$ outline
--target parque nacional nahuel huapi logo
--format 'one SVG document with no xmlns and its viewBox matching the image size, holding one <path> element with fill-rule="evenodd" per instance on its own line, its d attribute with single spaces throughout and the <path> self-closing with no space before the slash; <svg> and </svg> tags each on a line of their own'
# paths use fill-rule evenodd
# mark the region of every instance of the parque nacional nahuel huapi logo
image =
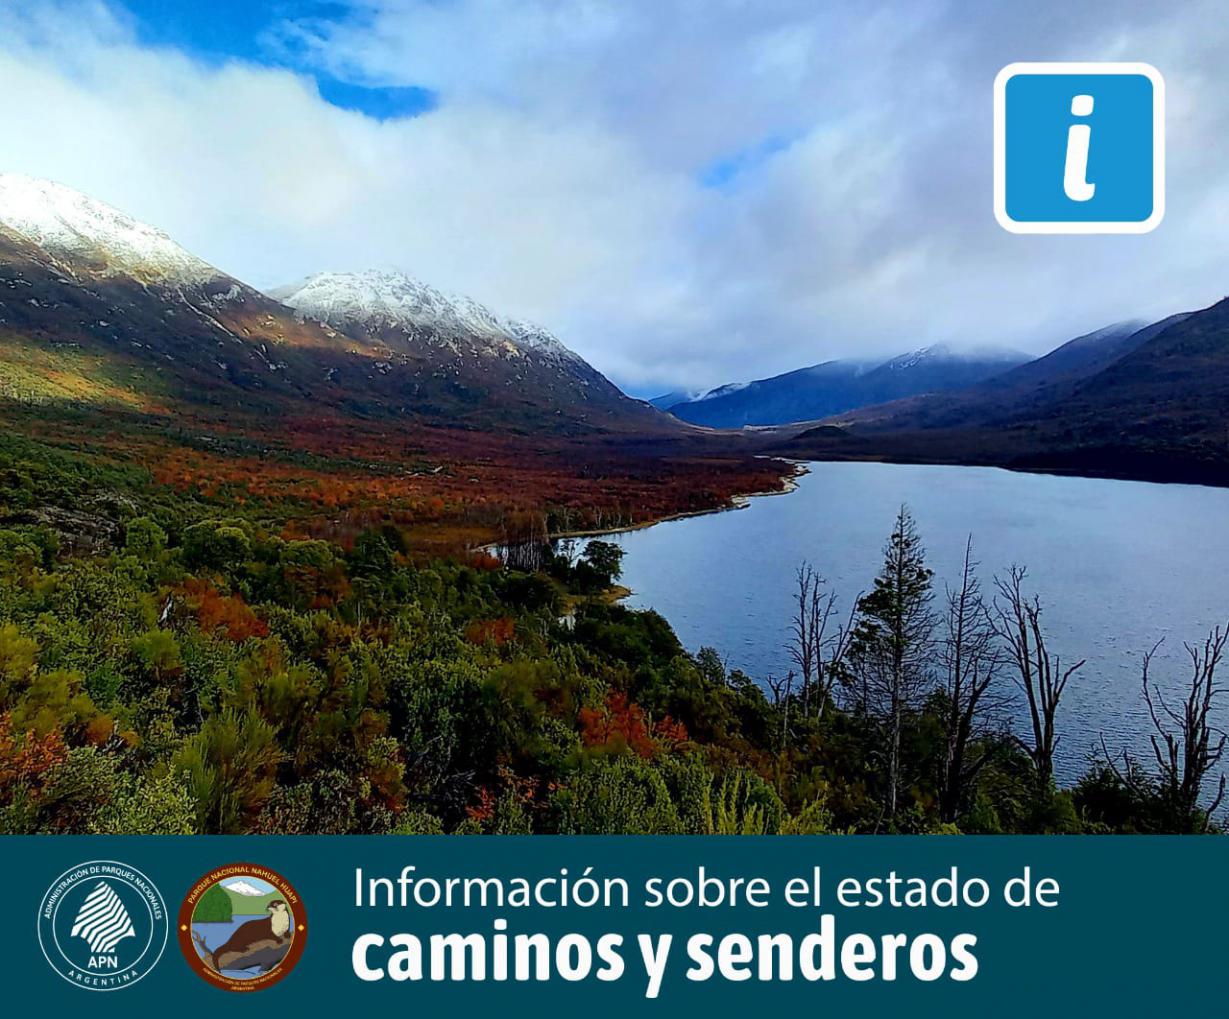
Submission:
<svg viewBox="0 0 1229 1019">
<path fill-rule="evenodd" d="M 278 873 L 255 863 L 233 863 L 213 870 L 195 883 L 180 907 L 177 925 L 178 942 L 190 967 L 205 980 L 227 990 L 242 992 L 262 989 L 284 978 L 297 965 L 305 947 L 307 928 L 306 909 L 292 885 Z"/>
<path fill-rule="evenodd" d="M 130 987 L 146 975 L 161 958 L 168 936 L 169 924 L 165 903 L 158 889 L 142 872 L 117 861 L 90 861 L 67 870 L 52 883 L 39 906 L 38 939 L 46 960 L 61 977 L 77 986 L 93 991 L 111 991 Z"/>
</svg>

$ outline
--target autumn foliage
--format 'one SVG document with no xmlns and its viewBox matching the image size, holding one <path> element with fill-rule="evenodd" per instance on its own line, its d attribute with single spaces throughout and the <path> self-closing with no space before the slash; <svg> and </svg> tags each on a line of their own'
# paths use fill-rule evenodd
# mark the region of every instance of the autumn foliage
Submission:
<svg viewBox="0 0 1229 1019">
<path fill-rule="evenodd" d="M 506 644 L 515 637 L 515 621 L 508 616 L 495 619 L 487 619 L 475 620 L 466 627 L 465 634 L 466 640 L 472 644 L 480 646 L 489 645 L 500 647 Z"/>
<path fill-rule="evenodd" d="M 625 692 L 611 691 L 601 709 L 585 708 L 579 712 L 583 741 L 586 747 L 608 751 L 622 751 L 625 747 L 646 760 L 665 752 L 673 752 L 688 742 L 688 736 L 685 726 L 667 716 L 653 723 L 640 706 L 630 701 Z"/>
<path fill-rule="evenodd" d="M 241 642 L 249 638 L 268 636 L 268 627 L 238 595 L 224 595 L 207 581 L 196 578 L 191 578 L 178 588 L 178 592 L 194 616 L 201 631 L 208 634 L 218 634 L 233 642 Z"/>
<path fill-rule="evenodd" d="M 39 736 L 34 732 L 18 732 L 14 730 L 11 713 L 0 714 L 0 804 L 9 803 L 18 789 L 36 792 L 44 785 L 50 772 L 67 758 L 68 749 L 58 728 Z"/>
</svg>

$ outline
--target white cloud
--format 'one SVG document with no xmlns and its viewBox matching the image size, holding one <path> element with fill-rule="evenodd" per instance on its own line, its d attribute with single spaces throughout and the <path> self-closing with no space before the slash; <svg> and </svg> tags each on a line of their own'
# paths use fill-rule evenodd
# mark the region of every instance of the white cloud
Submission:
<svg viewBox="0 0 1229 1019">
<path fill-rule="evenodd" d="M 208 67 L 179 52 L 139 46 L 126 19 L 100 3 L 0 4 L 0 167 L 61 179 L 162 227 L 199 255 L 256 285 L 273 285 L 322 269 L 392 265 L 547 325 L 609 375 L 632 386 L 704 385 L 784 370 L 832 356 L 888 353 L 938 340 L 1038 348 L 1112 320 L 1208 304 L 1226 290 L 1219 244 L 1229 223 L 1229 99 L 1223 60 L 1229 29 L 1214 5 L 1030 4 L 1027 10 L 969 3 L 814 4 L 796 0 L 685 2 L 456 0 L 448 5 L 363 0 L 346 19 L 281 23 L 268 37 L 301 62 L 360 84 L 427 86 L 440 92 L 439 108 L 417 119 L 378 122 L 321 101 L 311 76 L 247 63 Z M 1146 59 L 1162 69 L 1169 87 L 1169 210 L 1160 230 L 1143 238 L 1030 238 L 1002 233 L 990 213 L 989 89 L 996 70 L 1013 59 Z M 708 167 L 752 153 L 721 189 L 700 183 Z"/>
</svg>

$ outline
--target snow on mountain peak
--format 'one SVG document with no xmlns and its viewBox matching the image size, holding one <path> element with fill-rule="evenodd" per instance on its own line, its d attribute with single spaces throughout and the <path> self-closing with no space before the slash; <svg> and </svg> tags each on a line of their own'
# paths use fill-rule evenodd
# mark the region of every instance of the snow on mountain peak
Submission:
<svg viewBox="0 0 1229 1019">
<path fill-rule="evenodd" d="M 241 895 L 250 896 L 261 896 L 267 894 L 250 883 L 241 879 L 239 879 L 223 886 L 228 890 Z"/>
<path fill-rule="evenodd" d="M 706 391 L 694 399 L 694 403 L 716 399 L 727 396 L 747 388 L 752 384 L 748 382 L 736 382 L 734 383 L 728 383 Z"/>
<path fill-rule="evenodd" d="M 950 363 L 979 361 L 1012 364 L 1031 360 L 1031 356 L 1008 348 L 985 346 L 957 348 L 945 343 L 938 343 L 892 358 L 885 362 L 882 367 L 888 370 L 902 370 L 912 368 L 923 363 Z"/>
<path fill-rule="evenodd" d="M 204 283 L 223 275 L 173 241 L 168 235 L 104 203 L 56 182 L 17 174 L 0 174 L 0 222 L 58 257 L 76 257 L 103 264 L 107 271 L 127 273 L 143 280 L 179 283 Z"/>
<path fill-rule="evenodd" d="M 444 343 L 476 338 L 494 346 L 510 346 L 520 352 L 535 352 L 553 360 L 579 361 L 579 357 L 546 330 L 528 323 L 500 316 L 470 297 L 449 295 L 400 272 L 369 270 L 358 272 L 325 272 L 310 276 L 306 281 L 269 291 L 269 295 L 306 316 L 340 329 L 357 324 L 373 329 L 390 328 L 406 331 L 429 330 Z"/>
</svg>

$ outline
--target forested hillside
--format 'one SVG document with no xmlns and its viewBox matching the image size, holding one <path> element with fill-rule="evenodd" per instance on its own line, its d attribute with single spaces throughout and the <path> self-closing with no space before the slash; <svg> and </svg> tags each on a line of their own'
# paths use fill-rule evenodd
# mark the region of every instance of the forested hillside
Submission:
<svg viewBox="0 0 1229 1019">
<path fill-rule="evenodd" d="M 487 553 L 424 554 L 391 517 L 336 539 L 295 536 L 267 508 L 157 484 L 141 471 L 10 438 L 0 451 L 0 496 L 7 514 L 0 536 L 0 830 L 7 832 L 491 832 L 811 833 L 853 831 L 1204 831 L 1213 766 L 1181 785 L 1134 762 L 1102 763 L 1074 790 L 1055 789 L 1045 742 L 1009 732 L 990 708 L 1012 689 L 1012 663 L 985 627 L 985 604 L 971 594 L 963 617 L 978 641 L 957 649 L 950 606 L 935 606 L 922 546 L 904 513 L 887 545 L 879 579 L 846 630 L 817 630 L 822 589 L 801 573 L 797 676 L 757 678 L 726 670 L 717 650 L 688 654 L 662 617 L 613 605 L 606 594 L 619 577 L 620 549 L 602 540 L 551 547 L 537 537 L 519 536 L 514 570 Z M 66 543 L 73 512 L 82 531 L 93 520 L 89 541 Z M 1028 652 L 1048 665 L 1043 644 Z"/>
</svg>

